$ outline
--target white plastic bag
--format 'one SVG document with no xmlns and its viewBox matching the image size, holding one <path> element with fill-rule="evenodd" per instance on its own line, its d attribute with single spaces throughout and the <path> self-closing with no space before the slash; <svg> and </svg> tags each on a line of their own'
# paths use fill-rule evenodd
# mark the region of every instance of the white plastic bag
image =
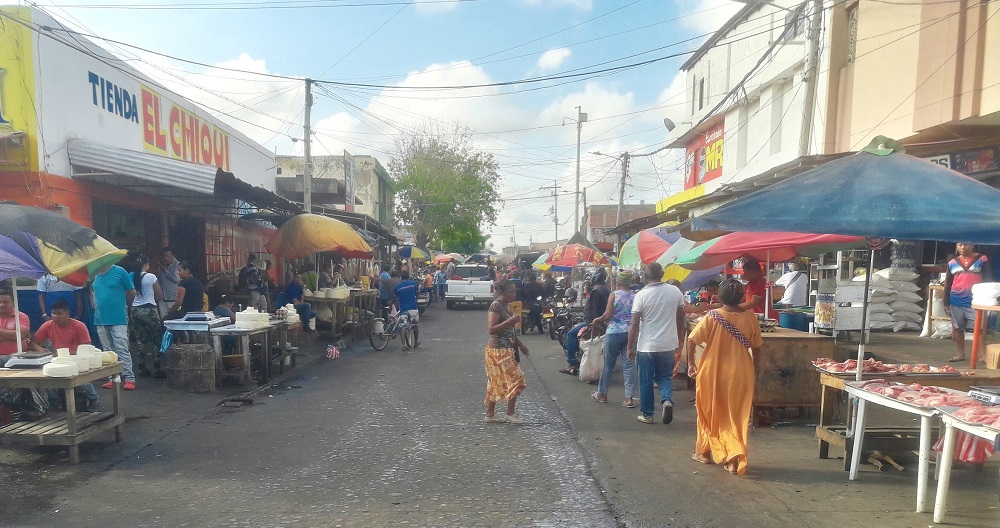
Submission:
<svg viewBox="0 0 1000 528">
<path fill-rule="evenodd" d="M 936 339 L 952 339 L 952 325 L 950 321 L 939 320 L 933 322 L 933 334 L 929 337 Z"/>
<path fill-rule="evenodd" d="M 580 342 L 580 346 L 583 353 L 579 369 L 579 380 L 586 382 L 594 382 L 599 380 L 603 371 L 604 365 L 604 352 L 603 350 L 604 336 L 600 336 L 592 339 Z"/>
<path fill-rule="evenodd" d="M 919 275 L 911 270 L 904 268 L 890 267 L 876 272 L 875 275 L 891 281 L 913 281 L 919 277 Z"/>
</svg>

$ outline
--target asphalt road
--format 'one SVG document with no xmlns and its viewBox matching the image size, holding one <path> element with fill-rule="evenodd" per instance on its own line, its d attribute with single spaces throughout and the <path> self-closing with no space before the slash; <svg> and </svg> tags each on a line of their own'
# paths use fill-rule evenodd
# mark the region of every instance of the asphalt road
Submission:
<svg viewBox="0 0 1000 528">
<path fill-rule="evenodd" d="M 404 354 L 397 339 L 380 353 L 363 343 L 356 344 L 338 360 L 316 362 L 272 391 L 257 396 L 254 405 L 235 409 L 222 408 L 188 422 L 129 454 L 106 470 L 97 472 L 58 493 L 32 514 L 0 519 L 4 526 L 291 526 L 295 527 L 382 526 L 616 526 L 616 521 L 588 469 L 571 428 L 532 371 L 528 368 L 528 387 L 519 406 L 525 425 L 483 423 L 485 312 L 482 308 L 447 311 L 438 304 L 424 317 L 422 347 Z"/>
<path fill-rule="evenodd" d="M 322 359 L 323 341 L 304 353 L 296 374 L 255 397 L 254 404 L 236 409 L 217 406 L 225 391 L 199 396 L 167 389 L 160 381 L 140 379 L 140 390 L 125 395 L 125 443 L 115 445 L 108 436 L 83 445 L 81 466 L 67 466 L 66 451 L 54 447 L 0 448 L 0 479 L 8 489 L 0 505 L 0 527 L 217 526 L 227 527 L 508 526 L 751 527 L 790 526 L 836 528 L 872 525 L 894 528 L 932 526 L 930 513 L 914 513 L 915 460 L 899 456 L 907 471 L 880 472 L 865 466 L 858 481 L 849 482 L 840 460 L 818 460 L 811 418 L 787 417 L 776 427 L 755 429 L 750 432 L 750 471 L 742 478 L 689 460 L 694 441 L 694 393 L 675 382 L 675 419 L 672 425 L 638 423 L 636 410 L 619 407 L 623 392 L 620 373 L 613 378 L 608 405 L 589 398 L 594 386 L 557 372 L 565 360 L 558 345 L 544 336 L 524 337 L 534 353 L 522 363 L 529 385 L 517 407 L 526 425 L 483 423 L 485 309 L 446 310 L 437 304 L 423 317 L 423 347 L 405 354 L 396 340 L 380 353 L 358 342 L 335 361 Z M 996 480 L 998 461 L 995 456 L 981 471 L 959 464 L 953 475 L 947 522 L 951 526 L 1000 527 Z M 877 421 L 888 423 L 900 416 L 879 416 Z"/>
</svg>

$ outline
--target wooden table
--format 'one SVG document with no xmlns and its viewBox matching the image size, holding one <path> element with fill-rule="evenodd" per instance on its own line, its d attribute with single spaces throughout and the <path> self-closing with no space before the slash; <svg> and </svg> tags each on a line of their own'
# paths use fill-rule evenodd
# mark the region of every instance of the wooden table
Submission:
<svg viewBox="0 0 1000 528">
<path fill-rule="evenodd" d="M 273 348 L 280 352 L 278 356 L 269 357 L 269 365 L 278 359 L 281 372 L 283 372 L 285 358 L 290 358 L 294 366 L 294 352 L 298 348 L 291 345 L 289 339 L 289 331 L 300 326 L 300 322 L 292 322 L 282 319 L 272 318 L 270 321 L 271 326 L 276 332 L 278 341 Z"/>
<path fill-rule="evenodd" d="M 66 413 L 51 413 L 41 420 L 29 422 L 16 422 L 0 428 L 0 445 L 52 445 L 69 446 L 71 464 L 79 464 L 79 444 L 107 430 L 114 429 L 116 442 L 122 442 L 122 427 L 124 420 L 120 402 L 122 363 L 118 362 L 66 378 L 44 376 L 41 369 L 22 369 L 0 370 L 0 387 L 6 388 L 47 389 L 61 389 L 65 395 Z M 105 379 L 113 376 L 113 412 L 86 413 L 77 417 L 74 389 L 87 383 Z"/>
<path fill-rule="evenodd" d="M 774 331 L 761 333 L 764 343 L 759 357 L 755 358 L 755 383 L 753 405 L 754 424 L 759 409 L 766 407 L 817 407 L 821 405 L 821 391 L 817 381 L 819 376 L 811 361 L 823 357 L 833 357 L 835 343 L 832 337 L 785 328 L 777 327 Z"/>
<path fill-rule="evenodd" d="M 1000 312 L 1000 306 L 994 306 L 972 305 L 972 307 L 975 311 L 974 335 L 973 339 L 972 350 L 970 356 L 970 368 L 974 370 L 977 366 L 978 356 L 981 347 L 985 347 L 983 332 L 984 327 L 988 318 L 983 316 L 985 312 Z"/>
<path fill-rule="evenodd" d="M 346 323 L 353 327 L 356 339 L 363 337 L 368 327 L 371 323 L 371 318 L 366 315 L 366 311 L 372 313 L 377 313 L 376 308 L 377 290 L 365 289 L 350 289 L 350 306 L 356 310 L 357 318 L 356 322 L 352 319 Z"/>
<path fill-rule="evenodd" d="M 324 304 L 329 305 L 332 313 L 331 330 L 334 336 L 339 336 L 343 334 L 343 324 L 346 319 L 346 308 L 349 303 L 349 299 L 337 299 L 325 297 L 305 296 L 304 301 L 309 303 L 314 306 L 318 304 Z"/>
<path fill-rule="evenodd" d="M 251 328 L 242 328 L 232 324 L 211 329 L 211 333 L 216 357 L 216 384 L 221 383 L 222 378 L 234 375 L 227 372 L 222 363 L 223 348 L 222 343 L 222 336 L 234 336 L 239 337 L 241 351 L 243 358 L 243 369 L 237 374 L 245 384 L 253 384 L 251 370 L 250 337 L 258 335 L 262 336 L 263 362 L 262 360 L 263 377 L 265 381 L 269 379 L 270 373 L 270 343 L 268 335 L 273 325 L 269 324 Z"/>
<path fill-rule="evenodd" d="M 941 417 L 945 427 L 945 433 L 942 451 L 939 461 L 939 467 L 940 471 L 938 481 L 933 518 L 934 523 L 942 523 L 947 509 L 947 496 L 949 491 L 951 472 L 955 450 L 956 432 L 960 430 L 991 442 L 996 450 L 1000 450 L 1000 433 L 993 429 L 978 425 L 967 423 L 942 412 Z"/>
<path fill-rule="evenodd" d="M 829 450 L 831 445 L 844 450 L 844 470 L 849 471 L 851 466 L 853 451 L 853 438 L 847 435 L 848 428 L 832 426 L 832 418 L 839 405 L 838 392 L 846 391 L 846 382 L 853 381 L 855 377 L 853 373 L 840 376 L 819 372 L 820 383 L 822 390 L 819 423 L 816 428 L 816 435 L 819 445 L 819 458 L 824 459 L 829 458 Z M 885 380 L 948 388 L 967 392 L 972 386 L 993 385 L 1000 385 L 1000 370 L 978 369 L 958 369 L 963 373 L 970 372 L 974 375 L 949 377 L 931 376 L 889 376 Z M 886 436 L 896 442 L 912 442 L 919 439 L 919 430 L 911 427 L 901 427 L 869 428 L 866 433 Z M 867 380 L 879 376 L 866 376 Z"/>
</svg>

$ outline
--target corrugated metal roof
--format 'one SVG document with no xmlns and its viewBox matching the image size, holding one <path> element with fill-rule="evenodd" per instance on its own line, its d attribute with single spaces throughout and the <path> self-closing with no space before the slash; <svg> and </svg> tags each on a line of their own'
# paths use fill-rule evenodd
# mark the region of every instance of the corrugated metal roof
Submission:
<svg viewBox="0 0 1000 528">
<path fill-rule="evenodd" d="M 146 153 L 98 144 L 81 140 L 70 140 L 67 145 L 68 155 L 73 166 L 109 172 L 142 180 L 157 184 L 170 186 L 206 195 L 214 195 L 217 167 L 195 164 Z M 78 174 L 74 173 L 74 177 L 86 176 L 86 173 Z"/>
</svg>

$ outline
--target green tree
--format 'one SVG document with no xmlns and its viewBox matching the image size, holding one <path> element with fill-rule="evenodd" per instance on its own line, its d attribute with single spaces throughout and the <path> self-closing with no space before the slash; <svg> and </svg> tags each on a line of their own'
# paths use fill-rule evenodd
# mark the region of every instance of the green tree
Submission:
<svg viewBox="0 0 1000 528">
<path fill-rule="evenodd" d="M 437 234 L 440 242 L 440 246 L 447 252 L 456 252 L 467 255 L 474 253 L 484 248 L 489 235 L 484 235 L 478 225 L 462 222 L 460 223 L 453 223 L 439 229 Z"/>
<path fill-rule="evenodd" d="M 388 169 L 395 183 L 397 218 L 401 224 L 410 226 L 417 246 L 449 249 L 461 247 L 464 253 L 481 249 L 485 239 L 481 229 L 495 225 L 502 202 L 497 189 L 500 179 L 497 163 L 491 154 L 476 150 L 473 145 L 471 129 L 456 124 L 453 128 L 425 124 L 412 132 L 395 137 L 396 152 L 389 162 Z"/>
</svg>

